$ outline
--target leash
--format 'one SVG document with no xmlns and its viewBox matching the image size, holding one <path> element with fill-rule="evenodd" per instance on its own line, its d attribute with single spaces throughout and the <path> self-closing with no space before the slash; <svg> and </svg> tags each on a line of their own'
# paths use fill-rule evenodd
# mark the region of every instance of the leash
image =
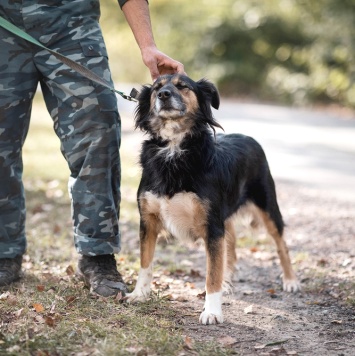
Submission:
<svg viewBox="0 0 355 356">
<path fill-rule="evenodd" d="M 83 76 L 105 87 L 118 94 L 123 98 L 130 101 L 137 101 L 136 97 L 137 97 L 138 92 L 134 87 L 131 92 L 129 96 L 123 92 L 117 90 L 113 87 L 105 80 L 100 77 L 95 73 L 84 66 L 55 51 L 48 48 L 34 38 L 30 35 L 11 23 L 0 16 L 0 26 L 14 34 L 19 37 L 37 46 L 48 51 L 59 60 L 66 65 Z"/>
</svg>

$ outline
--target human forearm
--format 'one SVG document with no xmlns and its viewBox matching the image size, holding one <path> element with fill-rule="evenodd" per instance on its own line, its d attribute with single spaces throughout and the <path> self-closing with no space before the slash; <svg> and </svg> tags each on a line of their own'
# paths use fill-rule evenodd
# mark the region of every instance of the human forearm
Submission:
<svg viewBox="0 0 355 356">
<path fill-rule="evenodd" d="M 124 14 L 139 47 L 142 52 L 149 48 L 155 48 L 156 46 L 153 35 L 148 4 L 146 0 L 128 0 L 122 8 Z"/>
<path fill-rule="evenodd" d="M 153 80 L 155 80 L 158 76 L 163 74 L 184 73 L 184 66 L 179 62 L 169 57 L 158 50 L 154 40 L 150 18 L 148 3 L 146 0 L 128 0 L 123 4 L 121 8 L 132 31 L 139 47 L 141 51 L 143 62 L 149 69 Z"/>
</svg>

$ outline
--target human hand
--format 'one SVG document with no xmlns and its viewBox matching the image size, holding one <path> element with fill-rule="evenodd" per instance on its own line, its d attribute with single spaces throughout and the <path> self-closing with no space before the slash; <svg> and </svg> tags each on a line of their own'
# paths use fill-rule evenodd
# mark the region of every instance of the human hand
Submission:
<svg viewBox="0 0 355 356">
<path fill-rule="evenodd" d="M 178 73 L 182 74 L 186 74 L 184 70 L 184 65 L 181 63 L 171 58 L 160 51 L 155 47 L 150 47 L 142 50 L 142 58 L 144 63 L 150 71 L 153 82 L 161 75 Z"/>
</svg>

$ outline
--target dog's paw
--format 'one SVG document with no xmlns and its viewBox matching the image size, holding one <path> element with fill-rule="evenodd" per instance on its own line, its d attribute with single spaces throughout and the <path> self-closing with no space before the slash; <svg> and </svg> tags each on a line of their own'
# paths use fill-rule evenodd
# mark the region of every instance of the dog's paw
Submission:
<svg viewBox="0 0 355 356">
<path fill-rule="evenodd" d="M 200 316 L 199 321 L 202 324 L 206 325 L 219 324 L 223 323 L 223 315 L 221 314 L 216 314 L 210 313 L 206 311 L 203 311 Z"/>
<path fill-rule="evenodd" d="M 133 291 L 132 293 L 126 293 L 126 296 L 124 297 L 124 301 L 128 303 L 135 303 L 147 301 L 149 298 L 149 294 L 151 293 L 146 293 Z"/>
<path fill-rule="evenodd" d="M 301 287 L 299 282 L 296 278 L 294 279 L 285 279 L 284 277 L 283 282 L 283 290 L 287 292 L 293 292 L 293 293 L 301 290 Z"/>
</svg>

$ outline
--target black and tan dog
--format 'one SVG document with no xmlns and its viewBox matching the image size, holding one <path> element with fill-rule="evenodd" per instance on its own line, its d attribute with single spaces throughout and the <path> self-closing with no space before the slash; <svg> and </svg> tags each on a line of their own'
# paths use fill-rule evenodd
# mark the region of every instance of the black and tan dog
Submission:
<svg viewBox="0 0 355 356">
<path fill-rule="evenodd" d="M 235 243 L 236 237 L 233 224 L 233 218 L 240 210 L 251 209 L 264 224 L 268 232 L 275 240 L 283 271 L 283 289 L 292 293 L 299 289 L 299 284 L 292 269 L 286 245 L 282 237 L 284 224 L 277 203 L 274 182 L 271 176 L 265 155 L 260 145 L 252 138 L 238 134 L 214 135 L 214 127 L 222 127 L 215 121 L 210 107 L 219 108 L 219 95 L 214 85 L 204 79 L 196 82 L 185 76 L 177 75 L 161 76 L 152 86 L 144 86 L 139 95 L 139 102 L 136 113 L 136 126 L 149 135 L 149 139 L 143 143 L 140 160 L 143 169 L 141 181 L 138 192 L 138 200 L 140 215 L 140 233 L 141 267 L 135 289 L 127 298 L 128 302 L 145 300 L 149 297 L 153 257 L 158 234 L 162 230 L 166 230 L 176 238 L 196 240 L 202 238 L 205 242 L 207 258 L 206 285 L 206 298 L 204 308 L 199 320 L 203 324 L 223 323 L 222 306 L 222 283 L 231 281 L 236 262 Z"/>
</svg>

